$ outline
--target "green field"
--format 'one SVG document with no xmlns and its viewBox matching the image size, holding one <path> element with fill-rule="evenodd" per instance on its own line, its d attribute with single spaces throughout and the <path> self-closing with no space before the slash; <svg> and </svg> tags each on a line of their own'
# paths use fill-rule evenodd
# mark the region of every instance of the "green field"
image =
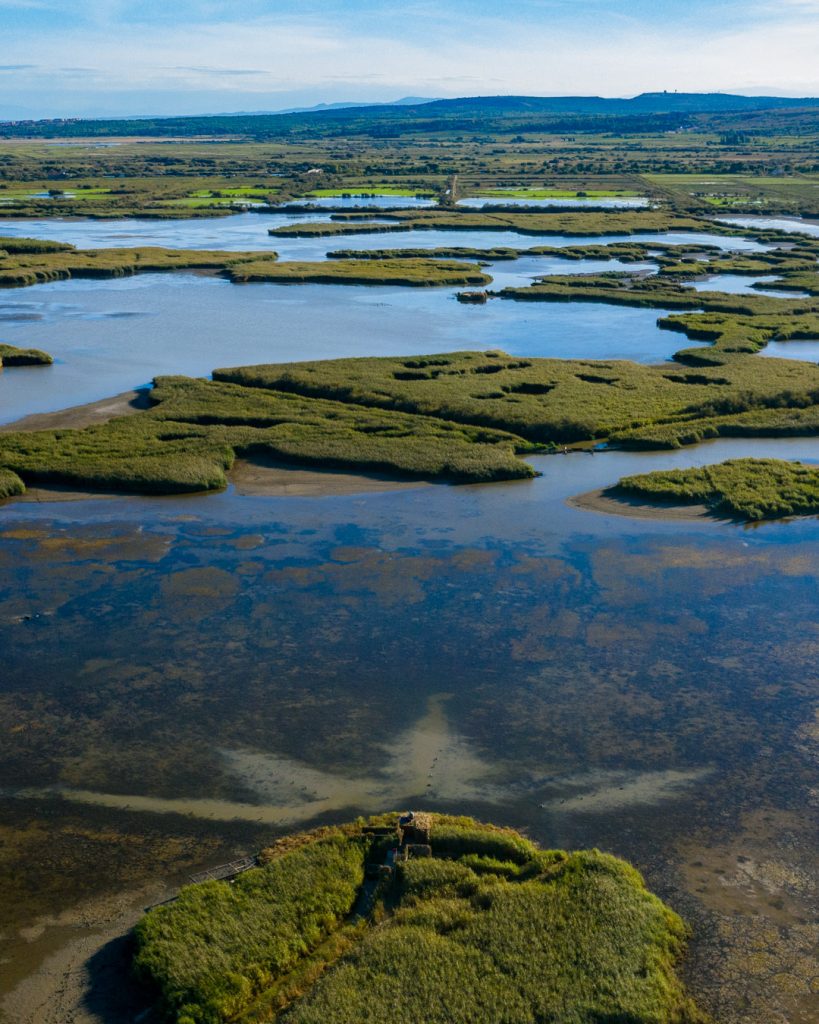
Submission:
<svg viewBox="0 0 819 1024">
<path fill-rule="evenodd" d="M 419 195 L 430 196 L 434 194 L 427 188 L 421 187 L 417 189 L 406 188 L 393 185 L 374 184 L 364 183 L 340 188 L 331 188 L 313 189 L 305 194 L 307 198 L 341 198 L 345 196 L 356 198 L 375 196 L 413 198 Z"/>
<path fill-rule="evenodd" d="M 624 862 L 595 850 L 582 852 L 543 851 L 516 833 L 463 818 L 434 815 L 430 835 L 432 856 L 398 862 L 393 877 L 383 870 L 356 914 L 356 898 L 365 880 L 365 862 L 380 864 L 397 837 L 367 834 L 363 822 L 293 838 L 262 855 L 261 866 L 242 874 L 234 883 L 208 882 L 184 888 L 176 901 L 149 912 L 136 928 L 138 973 L 156 988 L 163 1008 L 177 1024 L 247 1024 L 278 1020 L 299 1024 L 389 1024 L 401 1015 L 430 1024 L 473 1024 L 492 1021 L 519 1024 L 550 1020 L 590 1024 L 621 1021 L 631 1024 L 695 1024 L 703 1020 L 675 973 L 687 936 L 682 920 L 646 889 L 640 874 Z M 389 833 L 395 814 L 371 820 Z"/>
<path fill-rule="evenodd" d="M 680 205 L 711 207 L 740 213 L 797 214 L 819 216 L 819 174 L 809 174 L 770 176 L 738 174 L 652 174 L 645 177 L 653 187 L 662 191 Z"/>
<path fill-rule="evenodd" d="M 555 188 L 540 188 L 536 187 L 520 188 L 506 188 L 484 189 L 476 194 L 481 197 L 515 198 L 534 199 L 558 199 L 567 198 L 576 199 L 587 198 L 591 200 L 601 198 L 617 198 L 636 197 L 640 194 L 635 191 L 610 189 L 570 190 Z"/>
</svg>

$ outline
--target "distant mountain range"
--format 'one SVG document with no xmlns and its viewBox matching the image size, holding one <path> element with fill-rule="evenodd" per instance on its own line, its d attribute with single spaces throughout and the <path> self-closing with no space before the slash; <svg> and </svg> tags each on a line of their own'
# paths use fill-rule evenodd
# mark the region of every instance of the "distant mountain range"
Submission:
<svg viewBox="0 0 819 1024">
<path fill-rule="evenodd" d="M 406 106 L 416 106 L 436 102 L 436 98 L 422 97 L 406 97 L 401 99 L 382 102 L 375 104 L 358 101 L 327 103 L 321 103 L 308 107 L 298 107 L 274 111 L 258 112 L 253 113 L 283 114 L 298 113 L 308 113 L 322 111 L 363 107 Z"/>
<path fill-rule="evenodd" d="M 586 127 L 602 130 L 662 130 L 674 127 L 684 118 L 697 115 L 774 111 L 797 109 L 810 112 L 819 109 L 818 97 L 749 96 L 720 93 L 652 92 L 629 98 L 607 98 L 591 96 L 538 97 L 534 96 L 485 96 L 435 100 L 413 97 L 382 104 L 334 103 L 283 111 L 186 116 L 107 119 L 63 119 L 32 121 L 0 122 L 1 136 L 57 137 L 62 135 L 87 136 L 178 135 L 247 136 L 259 139 L 312 135 L 363 134 L 387 135 L 416 131 L 582 130 Z"/>
<path fill-rule="evenodd" d="M 437 110 L 450 113 L 482 110 L 489 112 L 525 114 L 540 113 L 607 114 L 684 113 L 700 113 L 775 109 L 819 106 L 819 98 L 798 98 L 767 96 L 750 96 L 714 93 L 646 92 L 632 98 L 613 98 L 574 96 L 558 97 L 504 96 L 436 100 L 425 102 L 422 107 L 427 114 Z"/>
</svg>

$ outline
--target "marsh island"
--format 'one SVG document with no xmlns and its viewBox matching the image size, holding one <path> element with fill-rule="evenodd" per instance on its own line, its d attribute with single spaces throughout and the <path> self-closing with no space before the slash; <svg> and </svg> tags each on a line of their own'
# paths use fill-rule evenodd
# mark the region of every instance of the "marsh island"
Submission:
<svg viewBox="0 0 819 1024">
<path fill-rule="evenodd" d="M 140 975 L 155 986 L 172 1019 L 184 1024 L 218 1024 L 223 1021 L 388 1022 L 405 1010 L 409 998 L 425 1022 L 447 1024 L 500 1018 L 513 1024 L 539 1019 L 578 1020 L 621 1019 L 648 1024 L 698 1024 L 705 1020 L 686 995 L 674 969 L 683 952 L 687 931 L 679 917 L 646 890 L 638 872 L 622 861 L 596 851 L 544 851 L 514 831 L 481 824 L 468 818 L 410 812 L 404 815 L 385 815 L 280 840 L 233 881 L 207 881 L 185 888 L 175 901 L 150 911 L 137 926 L 135 965 Z"/>
</svg>

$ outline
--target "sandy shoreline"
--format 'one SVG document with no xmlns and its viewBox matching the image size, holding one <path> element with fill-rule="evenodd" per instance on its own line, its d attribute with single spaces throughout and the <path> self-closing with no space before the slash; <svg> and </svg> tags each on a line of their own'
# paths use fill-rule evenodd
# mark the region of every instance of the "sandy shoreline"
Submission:
<svg viewBox="0 0 819 1024">
<path fill-rule="evenodd" d="M 306 468 L 270 460 L 255 459 L 251 460 L 237 459 L 227 477 L 238 494 L 245 496 L 272 496 L 317 497 L 340 496 L 403 490 L 431 486 L 431 482 L 421 479 L 409 479 L 383 473 L 354 472 L 321 468 Z"/>
<path fill-rule="evenodd" d="M 646 519 L 715 520 L 714 514 L 704 505 L 651 504 L 624 496 L 620 497 L 611 493 L 606 489 L 596 489 L 567 499 L 566 503 L 570 506 L 599 513 Z"/>
<path fill-rule="evenodd" d="M 46 920 L 37 931 L 54 932 L 67 938 L 0 1000 L 0 1020 L 14 1024 L 116 1024 L 132 1024 L 136 1019 L 145 1024 L 156 1019 L 141 991 L 131 978 L 129 934 L 148 906 L 172 895 L 176 892 L 158 882 L 130 892 L 116 893 L 65 912 L 58 920 Z M 32 949 L 35 957 L 36 936 Z"/>
<path fill-rule="evenodd" d="M 31 414 L 11 423 L 0 425 L 0 432 L 31 432 L 41 430 L 76 428 L 105 423 L 117 417 L 130 415 L 150 407 L 149 388 L 127 391 L 109 398 L 48 413 Z"/>
</svg>

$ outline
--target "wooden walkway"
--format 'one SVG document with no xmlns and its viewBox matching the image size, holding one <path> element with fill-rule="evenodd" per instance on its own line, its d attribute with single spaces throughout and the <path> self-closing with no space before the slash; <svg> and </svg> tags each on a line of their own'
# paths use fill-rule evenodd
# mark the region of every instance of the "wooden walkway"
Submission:
<svg viewBox="0 0 819 1024">
<path fill-rule="evenodd" d="M 245 871 L 256 866 L 257 862 L 255 857 L 246 857 L 226 864 L 220 865 L 202 872 L 189 876 L 189 883 L 195 884 L 211 880 L 225 880 L 234 878 Z"/>
</svg>

